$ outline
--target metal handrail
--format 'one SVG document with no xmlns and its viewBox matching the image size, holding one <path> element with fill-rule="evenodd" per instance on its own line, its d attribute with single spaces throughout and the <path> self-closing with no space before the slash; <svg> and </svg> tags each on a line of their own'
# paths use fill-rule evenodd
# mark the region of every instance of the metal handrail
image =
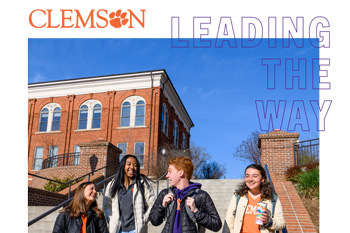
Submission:
<svg viewBox="0 0 350 233">
<path fill-rule="evenodd" d="M 32 220 L 28 222 L 28 227 L 42 219 L 60 208 L 68 204 L 73 198 L 73 197 L 56 206 L 42 214 Z M 106 183 L 113 179 L 113 178 L 117 175 L 115 174 L 97 183 L 96 186 L 100 186 L 102 183 L 104 186 L 104 192 L 106 188 Z M 157 183 L 157 193 L 158 195 L 159 181 L 168 173 L 165 173 L 159 178 L 155 181 L 151 180 L 150 181 L 154 183 Z M 49 178 L 46 178 L 42 177 L 42 178 L 47 179 Z M 109 165 L 105 166 L 106 167 Z M 101 167 L 100 169 L 102 169 Z M 34 176 L 36 176 L 35 174 Z"/>
<path fill-rule="evenodd" d="M 266 174 L 271 186 L 272 186 L 273 191 L 275 192 L 275 190 L 273 182 L 271 178 L 267 164 L 265 164 L 264 169 L 265 167 Z M 282 233 L 287 233 L 287 229 L 285 227 L 283 230 L 282 228 Z M 275 233 L 279 233 L 279 231 L 275 231 Z"/>
<path fill-rule="evenodd" d="M 167 172 L 165 173 L 160 177 L 156 180 L 155 181 L 151 180 L 149 180 L 153 183 L 157 183 L 156 184 L 157 189 L 156 187 L 157 192 L 156 193 L 158 196 L 159 192 L 159 184 L 160 180 L 164 178 L 167 174 Z M 167 189 L 169 186 L 169 180 L 167 180 Z"/>
<path fill-rule="evenodd" d="M 80 165 L 78 164 L 74 164 L 76 158 L 80 158 L 80 152 L 75 152 L 71 153 L 68 153 L 51 156 L 43 160 L 42 165 L 42 169 L 45 169 L 54 167 L 58 167 L 76 165 Z"/>
<path fill-rule="evenodd" d="M 29 173 L 27 174 L 29 175 L 43 179 L 50 181 L 55 182 L 62 184 L 67 184 L 69 185 L 68 198 L 69 199 L 70 199 L 71 189 L 71 185 L 73 182 L 78 180 L 84 177 L 88 176 L 88 181 L 90 181 L 90 175 L 100 170 L 107 168 L 107 167 L 113 165 L 111 164 L 110 164 L 88 173 L 74 179 L 67 182 L 62 182 L 48 178 L 40 176 L 35 174 Z"/>
</svg>

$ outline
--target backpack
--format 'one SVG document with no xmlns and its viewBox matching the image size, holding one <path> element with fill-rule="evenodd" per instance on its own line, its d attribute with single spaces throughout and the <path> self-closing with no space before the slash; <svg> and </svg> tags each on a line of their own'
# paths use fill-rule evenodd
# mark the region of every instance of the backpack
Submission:
<svg viewBox="0 0 350 233">
<path fill-rule="evenodd" d="M 195 223 L 197 230 L 198 233 L 203 232 L 204 232 L 205 228 L 200 225 L 196 222 L 196 219 L 193 212 L 191 210 L 187 205 L 185 205 L 185 209 L 190 219 Z M 167 219 L 170 215 L 171 210 L 173 209 L 176 202 L 175 201 L 171 201 L 169 205 L 168 203 L 166 210 L 165 219 L 166 221 Z M 187 197 L 195 198 L 195 197 L 200 189 L 196 188 L 194 192 L 192 192 L 190 196 Z M 169 187 L 168 192 L 169 193 L 173 193 Z"/>
<path fill-rule="evenodd" d="M 272 204 L 272 212 L 271 214 L 273 219 L 274 216 L 275 206 L 278 199 L 278 197 L 276 193 L 274 192 L 273 191 L 273 196 L 271 200 Z M 236 194 L 236 207 L 234 211 L 233 212 L 234 217 L 236 214 L 238 204 L 241 196 L 238 194 Z"/>
</svg>

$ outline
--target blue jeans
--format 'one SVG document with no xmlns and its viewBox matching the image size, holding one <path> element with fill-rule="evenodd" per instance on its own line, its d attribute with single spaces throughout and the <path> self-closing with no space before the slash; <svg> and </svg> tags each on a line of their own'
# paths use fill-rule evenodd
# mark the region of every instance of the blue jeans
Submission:
<svg viewBox="0 0 350 233">
<path fill-rule="evenodd" d="M 118 232 L 120 233 L 136 233 L 136 231 L 134 230 L 128 232 L 120 231 Z"/>
</svg>

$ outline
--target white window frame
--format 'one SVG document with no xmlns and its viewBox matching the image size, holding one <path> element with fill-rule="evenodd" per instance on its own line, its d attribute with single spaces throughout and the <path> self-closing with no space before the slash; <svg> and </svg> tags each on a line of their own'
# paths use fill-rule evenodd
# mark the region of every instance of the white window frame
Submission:
<svg viewBox="0 0 350 233">
<path fill-rule="evenodd" d="M 61 132 L 58 130 L 52 130 L 52 126 L 54 111 L 58 106 L 60 109 L 60 114 L 62 114 L 62 109 L 60 105 L 56 103 L 50 103 L 48 104 L 47 104 L 41 109 L 39 119 L 38 132 L 43 132 L 41 133 L 48 132 Z M 48 109 L 48 116 L 47 127 L 45 131 L 40 131 L 40 127 L 42 118 L 42 112 L 45 108 Z M 61 120 L 61 115 L 60 117 L 60 122 Z"/>
<path fill-rule="evenodd" d="M 145 120 L 146 112 L 146 103 L 145 99 L 140 96 L 132 96 L 125 98 L 121 105 L 120 118 L 119 128 L 130 128 L 145 127 L 146 118 Z M 144 125 L 137 125 L 137 127 L 135 123 L 136 119 L 136 111 L 137 101 L 138 103 L 141 99 L 144 103 L 144 114 L 145 112 L 144 119 Z M 130 117 L 129 126 L 121 126 L 122 112 L 123 103 L 128 102 L 130 103 Z"/>
<path fill-rule="evenodd" d="M 82 103 L 79 108 L 79 113 L 77 126 L 77 130 L 97 130 L 101 129 L 102 113 L 102 106 L 101 102 L 95 99 L 91 99 Z M 100 124 L 100 128 L 92 128 L 92 124 L 94 107 L 97 104 L 101 105 L 101 113 Z M 88 108 L 88 110 L 87 123 L 86 128 L 81 129 L 79 128 L 80 118 L 81 109 L 85 104 Z"/>
</svg>

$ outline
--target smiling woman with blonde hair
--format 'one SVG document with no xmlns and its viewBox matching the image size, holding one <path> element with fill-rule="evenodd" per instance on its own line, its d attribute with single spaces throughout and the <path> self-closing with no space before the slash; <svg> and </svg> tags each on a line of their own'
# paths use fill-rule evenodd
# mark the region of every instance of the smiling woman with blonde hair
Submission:
<svg viewBox="0 0 350 233">
<path fill-rule="evenodd" d="M 57 218 L 54 226 L 53 233 L 108 233 L 107 223 L 103 212 L 97 207 L 96 198 L 97 194 L 96 187 L 92 182 L 84 182 L 78 186 L 73 199 L 60 213 Z"/>
</svg>

